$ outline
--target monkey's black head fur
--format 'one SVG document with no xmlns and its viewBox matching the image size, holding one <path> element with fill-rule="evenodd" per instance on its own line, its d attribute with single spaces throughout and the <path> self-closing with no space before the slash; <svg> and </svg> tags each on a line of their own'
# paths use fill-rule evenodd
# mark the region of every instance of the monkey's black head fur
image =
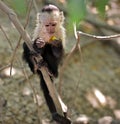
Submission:
<svg viewBox="0 0 120 124">
<path fill-rule="evenodd" d="M 44 6 L 42 10 L 42 12 L 46 12 L 50 13 L 54 11 L 59 11 L 59 9 L 54 5 L 49 4 L 49 5 Z"/>
</svg>

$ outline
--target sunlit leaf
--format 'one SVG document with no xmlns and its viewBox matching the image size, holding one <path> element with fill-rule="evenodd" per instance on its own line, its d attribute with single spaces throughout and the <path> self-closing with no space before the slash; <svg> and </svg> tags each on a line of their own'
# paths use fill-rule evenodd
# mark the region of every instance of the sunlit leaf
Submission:
<svg viewBox="0 0 120 124">
<path fill-rule="evenodd" d="M 81 20 L 83 20 L 86 14 L 86 9 L 85 0 L 74 0 L 76 1 L 72 0 L 69 0 L 68 3 L 68 9 L 69 13 L 68 11 L 69 15 L 69 23 L 71 24 L 75 22 L 76 22 L 77 25 Z"/>
</svg>

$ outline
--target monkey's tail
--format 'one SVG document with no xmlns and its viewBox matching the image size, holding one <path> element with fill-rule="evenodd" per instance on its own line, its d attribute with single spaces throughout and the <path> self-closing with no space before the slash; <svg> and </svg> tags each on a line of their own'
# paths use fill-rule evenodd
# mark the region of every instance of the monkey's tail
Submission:
<svg viewBox="0 0 120 124">
<path fill-rule="evenodd" d="M 55 121 L 60 123 L 61 124 L 71 124 L 71 121 L 69 119 L 58 114 L 54 103 L 52 97 L 51 97 L 48 89 L 44 79 L 41 73 L 42 72 L 39 73 L 40 79 L 40 84 L 43 91 L 44 96 L 48 107 L 52 115 L 53 120 L 55 120 Z M 52 78 L 51 79 L 52 81 Z"/>
<path fill-rule="evenodd" d="M 43 91 L 44 96 L 49 109 L 51 113 L 52 114 L 57 112 L 55 105 L 51 96 L 50 95 L 49 91 L 46 84 L 44 79 L 41 73 L 39 74 L 40 76 L 40 84 Z M 52 80 L 52 79 L 51 78 L 51 80 Z"/>
</svg>

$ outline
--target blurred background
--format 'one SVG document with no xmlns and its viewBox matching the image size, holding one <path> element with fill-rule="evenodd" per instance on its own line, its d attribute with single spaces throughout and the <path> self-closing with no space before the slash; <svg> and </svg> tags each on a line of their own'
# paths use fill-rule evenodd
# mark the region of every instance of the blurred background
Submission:
<svg viewBox="0 0 120 124">
<path fill-rule="evenodd" d="M 55 81 L 56 88 L 59 93 L 59 87 L 61 90 L 61 96 L 63 100 L 68 107 L 68 113 L 70 117 L 74 124 L 89 124 L 120 124 L 120 56 L 120 37 L 116 38 L 107 40 L 100 40 L 89 37 L 83 36 L 81 33 L 80 38 L 80 44 L 81 50 L 76 49 L 69 59 L 62 74 L 61 84 L 59 81 L 59 77 Z M 12 23 L 9 19 L 7 15 L 0 10 L 0 123 L 3 124 L 49 124 L 53 124 L 50 114 L 47 107 L 41 90 L 39 84 L 39 79 L 37 75 L 33 75 L 30 71 L 27 64 L 22 60 L 22 45 L 24 41 L 20 39 L 20 35 Z M 36 19 L 36 15 L 41 9 L 45 4 L 53 4 L 59 7 L 62 12 L 63 10 L 65 17 L 65 26 L 67 35 L 66 38 L 66 45 L 65 52 L 68 56 L 77 41 L 74 35 L 73 23 L 76 23 L 77 31 L 81 31 L 90 34 L 104 36 L 112 35 L 116 34 L 120 34 L 120 0 L 68 0 L 25 0 L 3 0 L 3 2 L 11 8 L 17 15 L 19 20 L 25 28 L 25 29 L 29 34 L 31 38 L 35 27 Z M 63 62 L 64 63 L 64 57 Z"/>
</svg>

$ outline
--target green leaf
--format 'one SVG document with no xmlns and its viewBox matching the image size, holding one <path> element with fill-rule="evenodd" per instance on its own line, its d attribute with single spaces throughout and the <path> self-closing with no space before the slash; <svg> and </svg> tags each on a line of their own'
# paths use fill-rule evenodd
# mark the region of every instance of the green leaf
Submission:
<svg viewBox="0 0 120 124">
<path fill-rule="evenodd" d="M 105 7 L 108 3 L 109 0 L 96 0 L 95 3 L 96 7 L 99 12 L 101 16 L 104 16 L 105 12 Z"/>
<path fill-rule="evenodd" d="M 69 20 L 69 27 L 70 25 L 73 26 L 74 21 L 77 25 L 81 20 L 83 20 L 86 14 L 86 9 L 85 0 L 69 0 L 68 2 L 68 6 L 67 10 L 68 8 Z"/>
<path fill-rule="evenodd" d="M 69 0 L 68 6 L 69 14 L 70 17 L 72 21 L 77 23 L 83 19 L 85 17 L 86 11 L 85 1 L 83 0 L 74 0 L 76 1 L 72 0 Z"/>
</svg>

